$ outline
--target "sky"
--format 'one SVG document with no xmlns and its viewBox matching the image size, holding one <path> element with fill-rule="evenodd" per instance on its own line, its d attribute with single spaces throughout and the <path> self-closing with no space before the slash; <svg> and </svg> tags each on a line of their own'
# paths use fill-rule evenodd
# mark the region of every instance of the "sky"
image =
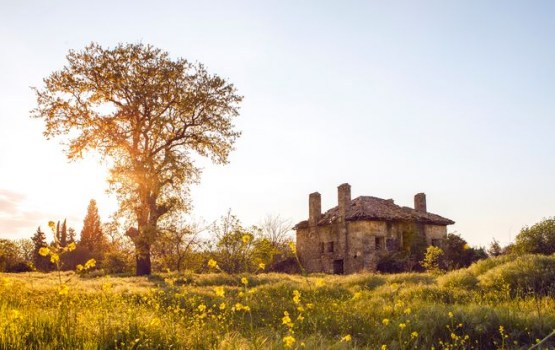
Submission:
<svg viewBox="0 0 555 350">
<path fill-rule="evenodd" d="M 42 87 L 42 79 L 65 66 L 68 50 L 81 50 L 92 41 L 109 48 L 119 43 L 148 43 L 169 52 L 170 56 L 204 64 L 209 71 L 231 81 L 244 98 L 235 126 L 242 132 L 227 165 L 214 165 L 202 159 L 196 163 L 204 170 L 200 183 L 191 188 L 192 212 L 187 216 L 210 223 L 231 210 L 246 225 L 258 224 L 268 215 L 278 215 L 295 223 L 308 218 L 308 194 L 317 191 L 321 193 L 323 211 L 337 205 L 337 186 L 346 182 L 352 186 L 352 197 L 366 195 L 394 199 L 397 204 L 413 207 L 413 194 L 426 192 L 428 210 L 456 221 L 447 231 L 456 232 L 474 246 L 487 246 L 494 238 L 507 245 L 523 227 L 555 215 L 555 188 L 553 184 L 555 144 L 555 3 L 551 1 L 232 1 L 0 1 L 0 238 L 29 238 L 39 225 L 45 230 L 49 220 L 68 220 L 68 225 L 80 230 L 90 198 L 96 199 L 102 219 L 106 222 L 118 203 L 106 191 L 106 167 L 93 154 L 82 161 L 69 163 L 58 140 L 45 140 L 43 120 L 30 118 L 30 112 L 37 104 L 31 87 Z"/>
</svg>

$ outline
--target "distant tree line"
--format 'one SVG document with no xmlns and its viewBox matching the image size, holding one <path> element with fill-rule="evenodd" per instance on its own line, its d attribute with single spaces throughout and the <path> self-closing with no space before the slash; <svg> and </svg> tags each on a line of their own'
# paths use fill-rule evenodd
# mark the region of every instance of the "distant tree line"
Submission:
<svg viewBox="0 0 555 350">
<path fill-rule="evenodd" d="M 230 273 L 253 272 L 261 269 L 275 271 L 291 271 L 291 262 L 295 260 L 290 245 L 292 241 L 290 233 L 292 225 L 290 221 L 276 216 L 269 216 L 258 226 L 245 227 L 236 216 L 229 212 L 212 224 L 189 223 L 174 219 L 159 229 L 159 238 L 152 247 L 151 257 L 154 271 L 201 272 L 208 271 L 207 262 L 211 259 L 217 260 L 221 270 Z M 16 240 L 0 239 L 0 272 L 55 271 L 58 267 L 62 270 L 75 270 L 93 258 L 97 263 L 93 271 L 100 273 L 135 273 L 135 251 L 133 247 L 131 230 L 123 231 L 123 225 L 117 220 L 102 224 L 95 200 L 90 200 L 79 237 L 74 229 L 68 226 L 66 220 L 56 222 L 50 221 L 49 226 L 53 240 L 48 242 L 46 232 L 39 226 L 30 239 L 20 239 Z M 41 248 L 48 248 L 52 251 L 58 251 L 70 245 L 75 245 L 61 254 L 59 262 L 54 263 L 49 255 L 41 255 Z"/>
<path fill-rule="evenodd" d="M 231 211 L 212 224 L 185 222 L 175 218 L 161 226 L 158 239 L 152 247 L 152 262 L 154 271 L 209 272 L 208 261 L 217 261 L 219 270 L 228 273 L 255 272 L 260 270 L 282 272 L 301 272 L 300 266 L 292 248 L 291 222 L 276 216 L 268 216 L 257 226 L 245 227 Z M 101 223 L 95 199 L 90 200 L 79 237 L 74 229 L 68 226 L 66 220 L 48 223 L 54 241 L 48 242 L 46 233 L 39 226 L 30 239 L 0 239 L 0 272 L 52 271 L 61 266 L 61 270 L 74 270 L 91 259 L 96 260 L 95 270 L 99 273 L 135 273 L 135 252 L 129 230 L 123 233 L 122 226 L 116 218 L 110 223 Z M 412 232 L 402 238 L 408 243 L 399 250 L 382 256 L 378 264 L 378 271 L 388 273 L 431 270 L 445 271 L 464 268 L 481 259 L 507 254 L 555 254 L 555 218 L 548 218 L 529 227 L 524 227 L 517 236 L 515 242 L 503 247 L 495 238 L 487 249 L 471 247 L 459 234 L 449 232 L 440 247 L 428 247 L 425 241 Z M 41 248 L 58 249 L 75 245 L 60 257 L 60 262 L 55 264 L 49 256 L 40 255 Z"/>
</svg>

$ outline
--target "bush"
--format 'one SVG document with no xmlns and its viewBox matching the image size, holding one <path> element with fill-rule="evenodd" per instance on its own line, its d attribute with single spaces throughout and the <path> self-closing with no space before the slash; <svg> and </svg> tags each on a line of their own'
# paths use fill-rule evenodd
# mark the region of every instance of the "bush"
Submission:
<svg viewBox="0 0 555 350">
<path fill-rule="evenodd" d="M 502 255 L 500 256 L 494 257 L 482 260 L 479 261 L 473 264 L 469 267 L 469 271 L 473 273 L 476 276 L 482 275 L 491 269 L 508 262 L 516 259 L 516 257 L 512 255 Z"/>
<path fill-rule="evenodd" d="M 386 254 L 380 258 L 377 264 L 377 271 L 387 273 L 399 273 L 404 272 L 408 270 L 408 262 L 409 256 L 404 252 L 396 252 L 392 253 Z"/>
<path fill-rule="evenodd" d="M 539 296 L 555 296 L 555 256 L 530 255 L 526 255 L 491 269 L 479 278 L 481 286 L 486 289 L 497 290 L 508 288 L 512 295 L 521 294 Z"/>
<path fill-rule="evenodd" d="M 441 287 L 448 288 L 457 288 L 470 290 L 475 288 L 478 284 L 479 280 L 470 270 L 466 269 L 456 270 L 438 278 L 438 283 Z"/>
<path fill-rule="evenodd" d="M 110 274 L 119 273 L 132 272 L 133 266 L 126 255 L 120 252 L 110 252 L 105 255 L 102 264 L 103 268 L 106 272 Z"/>
</svg>

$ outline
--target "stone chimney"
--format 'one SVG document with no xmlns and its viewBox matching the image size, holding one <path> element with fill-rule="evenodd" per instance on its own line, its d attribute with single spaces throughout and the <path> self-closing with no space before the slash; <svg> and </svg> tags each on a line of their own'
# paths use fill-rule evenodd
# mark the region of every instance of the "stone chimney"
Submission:
<svg viewBox="0 0 555 350">
<path fill-rule="evenodd" d="M 351 186 L 347 183 L 341 184 L 343 185 L 338 186 L 338 201 L 339 217 L 344 221 L 346 214 L 347 208 L 349 207 L 351 200 Z"/>
<path fill-rule="evenodd" d="M 425 193 L 419 193 L 414 196 L 414 209 L 419 212 L 427 212 L 426 203 L 426 197 Z"/>
<path fill-rule="evenodd" d="M 309 226 L 315 226 L 317 223 L 321 216 L 321 197 L 320 193 L 316 192 L 309 194 Z"/>
</svg>

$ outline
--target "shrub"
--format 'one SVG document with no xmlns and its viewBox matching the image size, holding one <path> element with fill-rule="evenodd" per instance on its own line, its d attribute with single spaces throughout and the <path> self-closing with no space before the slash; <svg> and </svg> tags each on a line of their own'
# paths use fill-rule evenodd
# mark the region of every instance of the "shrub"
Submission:
<svg viewBox="0 0 555 350">
<path fill-rule="evenodd" d="M 132 264 L 126 255 L 120 252 L 110 252 L 105 255 L 103 260 L 102 265 L 105 271 L 110 274 L 132 272 L 133 268 Z"/>
<path fill-rule="evenodd" d="M 491 289 L 500 290 L 504 288 L 508 288 L 512 295 L 523 293 L 538 296 L 544 296 L 546 295 L 555 296 L 555 256 L 530 255 L 526 255 L 491 269 L 479 278 L 481 286 L 487 289 Z"/>
<path fill-rule="evenodd" d="M 466 269 L 456 270 L 438 278 L 438 283 L 441 287 L 448 288 L 475 289 L 478 284 L 479 280 L 470 270 Z"/>
<path fill-rule="evenodd" d="M 478 276 L 485 273 L 491 269 L 508 262 L 513 261 L 516 257 L 512 255 L 502 255 L 500 256 L 494 257 L 478 261 L 470 266 L 468 270 L 476 276 Z"/>
</svg>

